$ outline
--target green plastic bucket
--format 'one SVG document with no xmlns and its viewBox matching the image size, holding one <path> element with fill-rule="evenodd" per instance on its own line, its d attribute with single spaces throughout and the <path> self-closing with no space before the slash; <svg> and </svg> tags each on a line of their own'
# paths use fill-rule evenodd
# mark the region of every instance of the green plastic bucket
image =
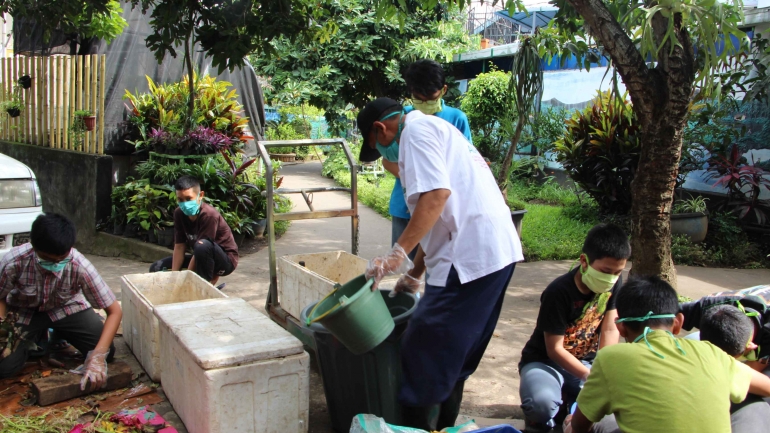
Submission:
<svg viewBox="0 0 770 433">
<path fill-rule="evenodd" d="M 319 322 L 341 342 L 348 350 L 357 355 L 365 353 L 373 349 L 383 342 L 391 333 L 394 329 L 395 325 L 391 314 L 379 291 L 371 291 L 373 280 L 367 280 L 363 274 L 340 286 L 335 286 L 335 290 L 317 304 L 311 311 L 306 320 L 307 327 L 314 322 Z"/>
</svg>

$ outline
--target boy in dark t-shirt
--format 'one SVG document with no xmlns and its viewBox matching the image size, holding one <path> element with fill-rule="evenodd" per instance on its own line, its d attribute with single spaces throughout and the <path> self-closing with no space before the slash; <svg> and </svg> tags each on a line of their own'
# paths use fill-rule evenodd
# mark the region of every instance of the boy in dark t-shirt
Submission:
<svg viewBox="0 0 770 433">
<path fill-rule="evenodd" d="M 523 350 L 519 368 L 521 380 L 520 389 L 521 404 L 527 423 L 527 431 L 549 431 L 560 421 L 555 419 L 562 406 L 567 407 L 574 402 L 582 384 L 588 376 L 591 363 L 598 349 L 618 342 L 619 335 L 614 323 L 617 314 L 615 310 L 615 296 L 622 284 L 620 276 L 631 253 L 628 237 L 619 226 L 600 224 L 591 229 L 586 236 L 578 266 L 550 283 L 541 296 L 541 303 L 535 330 Z"/>
<path fill-rule="evenodd" d="M 226 276 L 233 272 L 237 266 L 239 255 L 231 230 L 219 212 L 212 206 L 203 202 L 204 193 L 201 189 L 198 180 L 190 176 L 182 176 L 177 180 L 175 187 L 179 206 L 174 213 L 174 251 L 172 256 L 155 262 L 150 268 L 150 272 L 167 270 L 178 271 L 185 268 L 195 272 L 204 279 L 215 285 L 220 276 Z M 193 254 L 185 254 L 188 248 L 192 250 Z"/>
</svg>

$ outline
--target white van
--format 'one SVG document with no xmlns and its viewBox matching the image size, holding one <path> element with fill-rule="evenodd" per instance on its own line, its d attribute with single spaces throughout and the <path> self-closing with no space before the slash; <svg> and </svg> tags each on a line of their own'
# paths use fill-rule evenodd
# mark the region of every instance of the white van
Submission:
<svg viewBox="0 0 770 433">
<path fill-rule="evenodd" d="M 38 215 L 42 213 L 42 203 L 40 191 L 33 171 L 23 163 L 0 153 L 0 258 L 6 254 L 12 247 L 28 243 L 32 224 Z"/>
</svg>

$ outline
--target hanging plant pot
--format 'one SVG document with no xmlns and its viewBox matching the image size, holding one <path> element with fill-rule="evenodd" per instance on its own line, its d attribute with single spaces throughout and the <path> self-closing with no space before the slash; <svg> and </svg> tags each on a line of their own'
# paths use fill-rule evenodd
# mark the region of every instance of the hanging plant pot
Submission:
<svg viewBox="0 0 770 433">
<path fill-rule="evenodd" d="M 18 79 L 18 83 L 21 87 L 25 89 L 29 89 L 30 88 L 32 84 L 32 80 L 30 76 L 28 75 L 24 75 Z"/>
<path fill-rule="evenodd" d="M 10 117 L 15 118 L 15 117 L 19 117 L 21 113 L 21 110 L 17 108 L 10 108 L 6 110 L 6 111 Z"/>
<path fill-rule="evenodd" d="M 88 131 L 92 131 L 95 129 L 96 123 L 96 117 L 94 116 L 83 116 L 82 118 L 84 123 L 85 129 Z"/>
</svg>

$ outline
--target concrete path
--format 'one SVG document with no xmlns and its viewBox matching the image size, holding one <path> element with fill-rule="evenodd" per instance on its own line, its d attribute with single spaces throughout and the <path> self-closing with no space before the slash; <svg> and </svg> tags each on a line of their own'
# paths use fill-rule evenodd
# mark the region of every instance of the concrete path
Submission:
<svg viewBox="0 0 770 433">
<path fill-rule="evenodd" d="M 549 282 L 569 269 L 573 261 L 518 263 L 506 297 L 502 313 L 494 337 L 478 370 L 467 383 L 462 408 L 464 414 L 474 417 L 505 419 L 522 429 L 518 393 L 519 378 L 517 368 L 521 350 L 533 331 L 539 307 L 540 294 Z M 295 221 L 289 230 L 277 243 L 277 256 L 338 250 L 350 251 L 350 218 L 345 218 Z M 677 270 L 679 277 L 679 293 L 694 298 L 722 290 L 731 290 L 770 283 L 770 269 L 751 270 L 713 269 L 679 266 Z M 221 280 L 227 283 L 226 293 L 231 296 L 242 297 L 262 311 L 264 307 L 269 281 L 267 249 L 241 259 L 237 272 Z M 390 222 L 367 207 L 359 204 L 361 226 L 359 254 L 366 259 L 388 251 L 391 237 Z M 291 188 L 334 185 L 333 181 L 320 176 L 320 163 L 313 162 L 303 164 L 284 166 L 280 174 L 285 177 L 282 187 Z M 148 265 L 118 258 L 89 257 L 116 293 L 120 290 L 120 275 L 146 272 Z M 319 376 L 314 372 L 311 382 L 311 432 L 331 432 Z M 315 194 L 314 205 L 317 210 L 348 207 L 350 203 L 349 194 L 334 192 Z M 292 196 L 296 210 L 308 210 L 300 195 Z M 485 425 L 496 421 L 485 420 Z"/>
</svg>

